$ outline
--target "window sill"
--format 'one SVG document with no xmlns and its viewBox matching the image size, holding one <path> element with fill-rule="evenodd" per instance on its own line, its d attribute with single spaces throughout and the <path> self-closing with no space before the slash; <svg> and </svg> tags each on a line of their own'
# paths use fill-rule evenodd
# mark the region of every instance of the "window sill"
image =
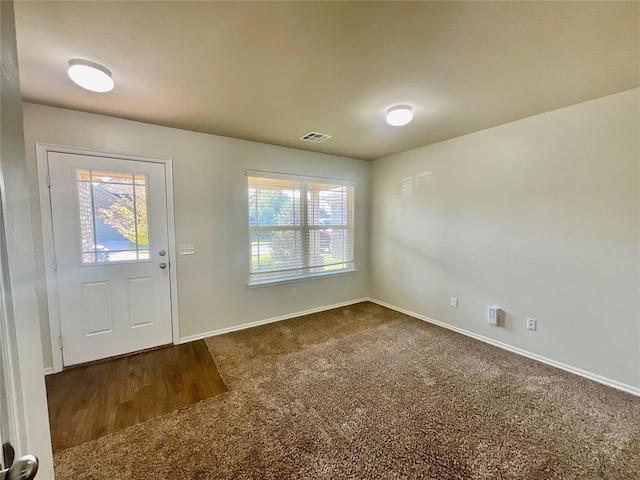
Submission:
<svg viewBox="0 0 640 480">
<path fill-rule="evenodd" d="M 279 285 L 286 284 L 295 283 L 323 278 L 346 275 L 356 273 L 359 269 L 353 268 L 354 269 L 343 270 L 332 272 L 327 272 L 302 276 L 291 277 L 274 280 L 268 280 L 260 282 L 246 284 L 248 288 L 256 288 Z"/>
</svg>

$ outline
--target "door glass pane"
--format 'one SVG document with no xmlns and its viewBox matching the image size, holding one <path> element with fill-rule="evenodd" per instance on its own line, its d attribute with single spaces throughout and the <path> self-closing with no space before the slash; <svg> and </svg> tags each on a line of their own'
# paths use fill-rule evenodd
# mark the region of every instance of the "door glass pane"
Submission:
<svg viewBox="0 0 640 480">
<path fill-rule="evenodd" d="M 82 264 L 92 264 L 106 262 L 149 260 L 149 245 L 147 217 L 148 212 L 147 191 L 147 175 L 143 173 L 135 173 L 100 171 L 76 169 L 75 176 L 78 202 L 81 244 L 82 248 L 81 257 Z"/>
<path fill-rule="evenodd" d="M 137 183 L 134 188 L 135 195 L 136 227 L 137 237 L 135 242 L 139 259 L 149 259 L 148 227 L 147 218 L 147 188 L 146 184 L 138 185 Z"/>
<path fill-rule="evenodd" d="M 132 184 L 134 178 L 132 174 L 127 172 L 115 172 L 92 170 L 91 172 L 92 182 L 98 182 L 104 184 L 108 183 L 119 184 Z"/>
</svg>

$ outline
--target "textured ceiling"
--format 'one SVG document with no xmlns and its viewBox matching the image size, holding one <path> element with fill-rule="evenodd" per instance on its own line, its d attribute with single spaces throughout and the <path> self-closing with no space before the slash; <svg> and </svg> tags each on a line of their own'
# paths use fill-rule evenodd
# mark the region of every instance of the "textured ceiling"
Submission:
<svg viewBox="0 0 640 480">
<path fill-rule="evenodd" d="M 192 130 L 364 159 L 373 159 L 631 88 L 640 85 L 640 2 L 175 2 L 44 2 L 16 2 L 16 18 L 22 90 L 26 101 L 103 114 Z M 91 59 L 111 69 L 117 87 L 108 94 L 89 93 L 73 85 L 65 73 L 69 59 Z M 385 109 L 396 104 L 411 104 L 416 120 L 405 127 L 390 127 L 384 122 Z M 323 144 L 310 144 L 297 139 L 311 130 L 334 136 Z"/>
</svg>

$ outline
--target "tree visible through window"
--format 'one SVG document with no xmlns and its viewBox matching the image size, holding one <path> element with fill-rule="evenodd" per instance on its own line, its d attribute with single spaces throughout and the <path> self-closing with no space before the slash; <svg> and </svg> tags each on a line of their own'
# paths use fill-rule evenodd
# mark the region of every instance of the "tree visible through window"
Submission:
<svg viewBox="0 0 640 480">
<path fill-rule="evenodd" d="M 262 172 L 247 172 L 248 181 L 249 218 L 251 258 L 250 284 L 256 284 L 322 274 L 342 272 L 354 269 L 353 237 L 353 215 L 354 187 L 352 183 L 326 179 L 302 177 Z"/>
<path fill-rule="evenodd" d="M 147 189 L 147 174 L 135 173 L 76 169 L 75 173 L 78 213 L 82 254 L 81 260 L 83 264 L 124 261 L 149 260 L 149 247 Z"/>
<path fill-rule="evenodd" d="M 125 238 L 133 244 L 138 243 L 144 245 L 148 245 L 148 233 L 147 212 L 147 208 L 139 208 L 147 205 L 146 196 L 146 189 L 142 188 L 136 188 L 134 196 L 127 196 L 123 194 L 119 194 L 117 198 L 113 203 L 110 209 L 102 208 L 98 210 L 98 214 L 104 221 L 108 225 L 114 228 Z"/>
</svg>

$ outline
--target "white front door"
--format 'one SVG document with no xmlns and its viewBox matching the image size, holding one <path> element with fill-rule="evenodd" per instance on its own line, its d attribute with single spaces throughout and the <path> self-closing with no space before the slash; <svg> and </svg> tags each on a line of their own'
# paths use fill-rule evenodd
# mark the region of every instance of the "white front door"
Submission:
<svg viewBox="0 0 640 480">
<path fill-rule="evenodd" d="M 171 343 L 172 333 L 168 244 L 167 195 L 164 164 L 75 154 L 48 152 L 48 160 L 54 245 L 64 366 L 72 365 Z"/>
</svg>

